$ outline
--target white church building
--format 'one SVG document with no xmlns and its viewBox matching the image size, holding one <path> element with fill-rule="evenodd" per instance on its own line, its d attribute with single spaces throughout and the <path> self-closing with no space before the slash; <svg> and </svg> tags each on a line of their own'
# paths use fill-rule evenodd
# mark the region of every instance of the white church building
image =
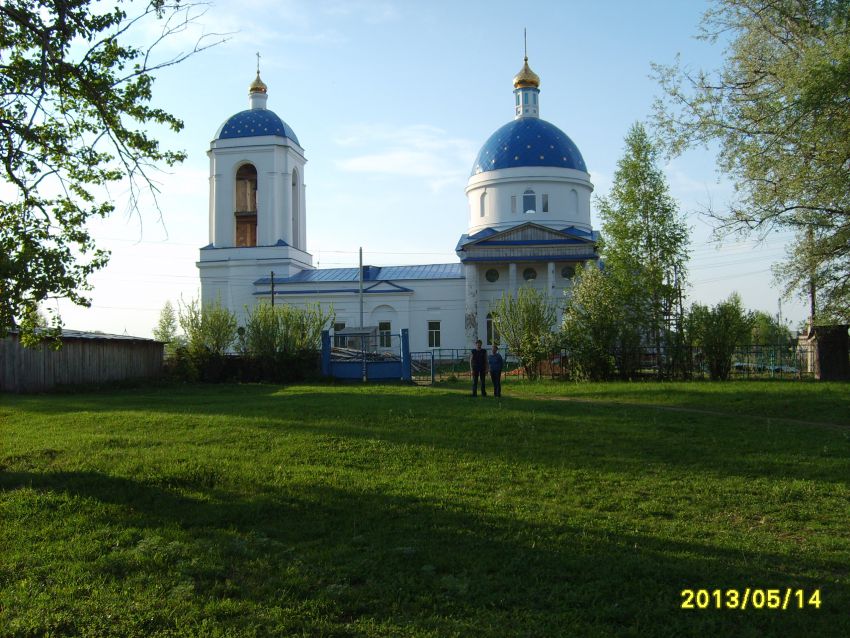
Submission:
<svg viewBox="0 0 850 638">
<path fill-rule="evenodd" d="M 581 153 L 571 139 L 556 126 L 540 118 L 540 78 L 529 68 L 527 58 L 514 80 L 514 119 L 495 131 L 479 150 L 465 190 L 468 202 L 468 229 L 455 244 L 459 262 L 400 266 L 363 266 L 361 294 L 360 268 L 316 269 L 306 248 L 305 151 L 291 127 L 267 107 L 267 88 L 258 75 L 249 88 L 249 108 L 226 119 L 210 145 L 209 244 L 199 251 L 202 304 L 219 300 L 242 320 L 246 308 L 274 297 L 275 303 L 334 305 L 336 331 L 359 326 L 363 302 L 363 325 L 375 327 L 386 337 L 407 328 L 413 352 L 438 348 L 470 348 L 479 337 L 488 344 L 494 338 L 489 309 L 503 294 L 527 285 L 539 289 L 560 303 L 575 271 L 587 260 L 596 260 L 596 234 L 590 224 L 590 198 L 593 187 Z"/>
</svg>

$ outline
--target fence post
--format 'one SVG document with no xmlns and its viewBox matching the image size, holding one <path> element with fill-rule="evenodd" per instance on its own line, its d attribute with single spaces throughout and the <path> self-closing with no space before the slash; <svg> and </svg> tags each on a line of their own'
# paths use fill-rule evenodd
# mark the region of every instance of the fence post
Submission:
<svg viewBox="0 0 850 638">
<path fill-rule="evenodd" d="M 408 329 L 402 329 L 401 332 L 402 376 L 402 381 L 410 382 L 412 380 L 412 376 L 409 341 L 409 333 Z"/>
<path fill-rule="evenodd" d="M 330 336 L 328 330 L 323 330 L 321 337 L 322 348 L 321 369 L 322 376 L 331 376 L 331 357 Z"/>
<path fill-rule="evenodd" d="M 431 364 L 431 384 L 433 385 L 435 382 L 435 359 L 434 352 L 433 348 L 430 352 Z"/>
</svg>

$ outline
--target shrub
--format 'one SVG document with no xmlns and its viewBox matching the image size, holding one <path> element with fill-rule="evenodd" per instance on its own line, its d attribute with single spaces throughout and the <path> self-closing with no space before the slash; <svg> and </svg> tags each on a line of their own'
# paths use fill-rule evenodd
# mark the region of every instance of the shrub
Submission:
<svg viewBox="0 0 850 638">
<path fill-rule="evenodd" d="M 519 360 L 528 379 L 536 379 L 539 375 L 539 365 L 551 353 L 555 343 L 553 332 L 556 322 L 556 310 L 545 294 L 532 288 L 520 288 L 515 296 L 508 293 L 503 294 L 493 310 L 492 314 L 500 335 L 510 350 Z"/>
</svg>

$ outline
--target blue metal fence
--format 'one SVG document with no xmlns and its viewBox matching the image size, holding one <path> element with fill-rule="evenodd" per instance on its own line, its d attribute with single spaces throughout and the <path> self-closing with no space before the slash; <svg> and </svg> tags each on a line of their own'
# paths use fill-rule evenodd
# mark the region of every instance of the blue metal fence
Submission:
<svg viewBox="0 0 850 638">
<path fill-rule="evenodd" d="M 329 331 L 322 331 L 322 375 L 339 379 L 368 381 L 373 380 L 392 380 L 411 381 L 411 361 L 408 330 L 403 328 L 399 334 L 387 335 L 359 335 L 348 339 L 347 347 L 333 346 Z"/>
</svg>

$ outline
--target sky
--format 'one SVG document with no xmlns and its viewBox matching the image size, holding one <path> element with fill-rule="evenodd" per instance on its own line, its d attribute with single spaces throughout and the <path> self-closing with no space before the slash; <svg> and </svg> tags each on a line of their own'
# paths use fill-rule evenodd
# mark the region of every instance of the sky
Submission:
<svg viewBox="0 0 850 638">
<path fill-rule="evenodd" d="M 268 87 L 268 106 L 293 128 L 306 152 L 307 247 L 318 267 L 356 266 L 360 246 L 367 264 L 379 265 L 457 262 L 453 248 L 468 222 L 465 188 L 476 152 L 496 129 L 513 118 L 512 79 L 523 63 L 523 28 L 527 29 L 529 65 L 541 77 L 540 114 L 570 136 L 582 153 L 598 195 L 607 195 L 629 126 L 638 121 L 648 121 L 660 89 L 651 75 L 651 63 L 672 64 L 678 55 L 687 69 L 718 69 L 723 63 L 723 48 L 694 38 L 707 3 L 695 0 L 506 2 L 492 1 L 242 0 L 238 3 L 218 1 L 196 16 L 192 27 L 163 42 L 158 59 L 165 60 L 191 48 L 199 35 L 227 34 L 225 41 L 159 73 L 154 86 L 154 103 L 184 120 L 182 132 L 155 131 L 163 146 L 188 152 L 186 162 L 157 175 L 157 205 L 146 197 L 137 211 L 127 211 L 126 193 L 113 188 L 116 214 L 90 224 L 97 243 L 112 252 L 110 265 L 92 276 L 91 308 L 79 308 L 65 301 L 50 302 L 68 328 L 150 337 L 164 302 L 185 303 L 199 296 L 198 249 L 208 243 L 208 146 L 225 119 L 248 107 L 248 86 L 254 78 L 259 51 L 261 76 Z M 692 233 L 687 303 L 715 304 L 737 290 L 746 307 L 777 315 L 781 291 L 773 282 L 770 265 L 783 257 L 790 233 L 774 233 L 766 239 L 735 237 L 716 243 L 706 209 L 719 209 L 734 196 L 733 186 L 716 171 L 713 151 L 697 148 L 663 165 L 669 186 Z M 781 317 L 796 328 L 808 312 L 799 300 L 783 300 Z M 162 25 L 154 24 L 135 34 L 139 41 L 154 39 Z M 602 226 L 593 205 L 592 226 Z"/>
</svg>

